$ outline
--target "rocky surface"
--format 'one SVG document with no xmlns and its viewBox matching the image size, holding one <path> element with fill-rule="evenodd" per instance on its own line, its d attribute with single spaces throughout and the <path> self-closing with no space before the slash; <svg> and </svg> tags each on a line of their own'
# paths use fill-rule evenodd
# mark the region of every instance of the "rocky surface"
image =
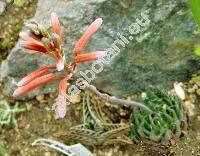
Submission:
<svg viewBox="0 0 200 156">
<path fill-rule="evenodd" d="M 15 46 L 18 39 L 18 35 L 21 30 L 23 26 L 23 23 L 32 17 L 35 13 L 37 1 L 36 1 L 29 3 L 28 3 L 22 7 L 17 6 L 12 2 L 14 1 L 4 1 L 6 4 L 6 9 L 2 15 L 0 17 L 0 58 L 0 62 L 1 64 L 2 60 L 6 59 L 12 48 L 13 47 Z M 6 68 L 3 67 L 0 71 L 0 75 L 2 75 L 2 73 L 1 71 L 6 72 Z M 7 90 L 4 88 L 6 92 L 12 92 L 11 90 L 7 89 Z M 15 85 L 13 83 L 9 83 L 12 85 L 12 84 Z M 1 76 L 0 76 L 1 78 L 3 77 Z M 8 79 L 10 78 L 8 77 L 7 77 Z"/>
<path fill-rule="evenodd" d="M 4 12 L 6 7 L 6 3 L 1 1 L 0 2 L 0 15 L 4 13 L 2 12 Z"/>
<path fill-rule="evenodd" d="M 171 88 L 174 80 L 185 81 L 189 79 L 191 75 L 197 71 L 199 62 L 194 56 L 193 51 L 193 45 L 199 43 L 200 33 L 195 28 L 195 24 L 191 12 L 188 7 L 186 0 L 155 0 L 134 0 L 136 1 L 128 0 L 117 1 L 113 0 L 109 1 L 105 0 L 75 0 L 71 1 L 63 0 L 39 0 L 36 13 L 34 18 L 47 26 L 49 25 L 50 12 L 55 11 L 59 15 L 62 27 L 62 30 L 66 52 L 72 54 L 74 45 L 86 28 L 96 17 L 101 17 L 105 20 L 100 30 L 93 38 L 90 42 L 85 51 L 103 50 L 109 48 L 112 43 L 118 38 L 117 31 L 125 36 L 130 37 L 128 30 L 129 26 L 137 19 L 141 19 L 141 12 L 148 11 L 150 21 L 150 25 L 145 27 L 138 35 L 134 35 L 133 38 L 125 48 L 121 49 L 121 53 L 113 60 L 111 64 L 104 66 L 104 70 L 99 74 L 93 82 L 100 90 L 119 96 L 126 94 L 132 94 L 149 86 L 159 86 L 165 88 Z M 53 60 L 49 60 L 44 56 L 39 55 L 36 53 L 32 54 L 28 54 L 26 50 L 21 49 L 17 44 L 8 57 L 6 62 L 3 63 L 3 69 L 4 91 L 7 95 L 11 95 L 15 87 L 15 83 L 29 72 L 45 64 L 51 64 Z M 47 86 L 38 89 L 30 94 L 30 96 L 36 95 L 42 93 L 55 92 L 55 87 Z M 88 64 L 80 66 L 82 71 L 88 67 L 91 68 Z"/>
</svg>

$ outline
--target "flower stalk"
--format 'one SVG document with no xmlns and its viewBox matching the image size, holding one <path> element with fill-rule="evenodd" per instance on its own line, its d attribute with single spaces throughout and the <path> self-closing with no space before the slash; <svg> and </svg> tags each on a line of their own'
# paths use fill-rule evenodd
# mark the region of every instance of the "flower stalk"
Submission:
<svg viewBox="0 0 200 156">
<path fill-rule="evenodd" d="M 53 58 L 55 60 L 55 64 L 51 66 L 47 66 L 41 67 L 33 72 L 29 74 L 17 83 L 18 88 L 14 91 L 13 96 L 20 96 L 38 87 L 53 81 L 56 80 L 60 80 L 58 88 L 59 92 L 58 97 L 56 100 L 55 107 L 56 112 L 60 118 L 64 118 L 66 114 L 67 110 L 67 106 L 66 101 L 67 95 L 66 93 L 69 85 L 67 80 L 74 80 L 78 78 L 76 73 L 77 71 L 77 64 L 85 62 L 94 60 L 107 54 L 107 51 L 96 51 L 88 53 L 82 53 L 85 47 L 91 38 L 96 32 L 100 27 L 103 21 L 101 17 L 97 19 L 87 28 L 85 32 L 75 45 L 74 52 L 74 57 L 71 62 L 67 62 L 65 57 L 65 53 L 62 47 L 62 39 L 60 22 L 56 13 L 51 13 L 51 33 L 43 26 L 39 24 L 34 20 L 29 21 L 26 25 L 28 30 L 20 33 L 19 35 L 21 39 L 21 46 L 27 49 L 36 51 Z M 88 85 L 85 89 L 93 93 L 103 100 L 107 100 L 112 103 L 123 105 L 134 106 L 139 107 L 150 113 L 153 113 L 148 107 L 141 103 L 119 99 L 100 92 L 93 86 L 88 84 Z M 55 71 L 61 71 L 66 72 L 63 74 L 58 74 L 52 73 Z"/>
</svg>

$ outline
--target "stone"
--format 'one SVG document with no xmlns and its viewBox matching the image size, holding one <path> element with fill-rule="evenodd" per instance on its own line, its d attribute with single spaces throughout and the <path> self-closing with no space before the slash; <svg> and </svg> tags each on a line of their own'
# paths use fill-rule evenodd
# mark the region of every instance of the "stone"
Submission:
<svg viewBox="0 0 200 156">
<path fill-rule="evenodd" d="M 80 103 L 81 100 L 81 96 L 79 95 L 74 95 L 70 98 L 72 98 L 71 101 L 74 105 L 75 104 Z"/>
<path fill-rule="evenodd" d="M 1 1 L 0 2 L 0 15 L 2 15 L 6 8 L 6 3 Z"/>
<path fill-rule="evenodd" d="M 199 95 L 200 97 L 200 89 L 197 89 L 196 91 L 197 95 Z"/>
<path fill-rule="evenodd" d="M 12 0 L 6 0 L 6 3 L 9 4 L 14 1 Z"/>
<path fill-rule="evenodd" d="M 174 89 L 176 93 L 176 94 L 181 100 L 185 100 L 186 94 L 185 96 L 185 91 L 183 89 L 181 84 L 177 82 L 175 82 L 174 85 Z"/>
<path fill-rule="evenodd" d="M 187 112 L 189 117 L 190 117 L 194 116 L 196 112 L 195 109 L 195 105 L 189 100 L 188 100 L 184 102 L 184 107 Z"/>
<path fill-rule="evenodd" d="M 111 47 L 115 40 L 119 39 L 120 34 L 125 36 L 129 42 L 124 48 L 119 44 L 120 52 L 113 60 L 110 64 L 106 65 L 101 73 L 97 74 L 95 80 L 91 82 L 100 90 L 119 97 L 125 94 L 133 94 L 151 86 L 156 86 L 167 89 L 173 88 L 173 84 L 176 80 L 180 82 L 188 81 L 191 75 L 197 72 L 200 63 L 193 53 L 193 46 L 200 38 L 200 32 L 196 29 L 194 20 L 191 11 L 188 7 L 186 0 L 181 1 L 177 0 L 157 0 L 158 4 L 153 0 L 124 0 L 118 1 L 96 0 L 75 0 L 71 1 L 65 0 L 38 0 L 37 9 L 34 19 L 47 26 L 49 25 L 50 13 L 54 11 L 57 13 L 61 22 L 63 38 L 63 44 L 67 54 L 71 58 L 73 54 L 74 45 L 92 21 L 98 17 L 102 17 L 104 22 L 101 28 L 91 40 L 85 50 L 87 52 L 98 50 L 104 50 Z M 16 82 L 32 71 L 45 64 L 54 64 L 53 60 L 50 59 L 37 53 L 32 54 L 26 53 L 29 51 L 20 48 L 18 43 L 15 48 L 10 53 L 7 59 L 2 66 L 2 70 L 4 89 L 4 93 L 9 96 L 12 96 L 13 91 L 16 87 Z M 42 86 L 24 97 L 32 97 L 39 94 L 43 94 L 55 92 L 57 88 L 57 84 Z M 129 27 L 132 26 L 132 32 L 137 30 L 137 22 L 142 19 L 141 13 L 146 13 L 150 21 L 149 25 L 144 26 L 138 34 L 130 36 Z M 91 68 L 91 63 L 84 63 L 79 66 L 79 70 L 84 71 Z"/>
<path fill-rule="evenodd" d="M 40 94 L 42 95 L 37 95 L 36 98 L 38 102 L 43 103 L 45 102 L 44 95 L 45 94 Z"/>
</svg>

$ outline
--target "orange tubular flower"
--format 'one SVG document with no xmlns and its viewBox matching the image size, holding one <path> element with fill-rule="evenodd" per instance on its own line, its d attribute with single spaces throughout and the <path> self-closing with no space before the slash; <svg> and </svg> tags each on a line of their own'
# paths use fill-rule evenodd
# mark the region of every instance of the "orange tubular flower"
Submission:
<svg viewBox="0 0 200 156">
<path fill-rule="evenodd" d="M 62 42 L 61 31 L 60 23 L 58 17 L 56 13 L 52 13 L 51 16 L 52 34 L 53 32 L 53 42 L 56 48 L 60 48 L 58 47 L 60 46 Z M 60 71 L 64 69 L 64 65 L 65 59 L 63 55 L 62 57 L 62 50 L 59 50 L 55 53 L 57 53 L 57 57 L 58 55 L 59 57 L 57 61 L 57 70 Z M 58 42 L 57 40 L 58 38 Z"/>
<path fill-rule="evenodd" d="M 31 37 L 25 32 L 21 32 L 19 35 L 22 39 L 23 41 L 20 42 L 20 45 L 25 48 L 31 50 L 33 50 L 41 52 L 46 54 L 47 52 L 47 51 L 43 44 Z"/>
<path fill-rule="evenodd" d="M 18 88 L 14 91 L 13 96 L 16 96 L 14 97 L 22 95 L 40 86 L 47 83 L 60 78 L 59 76 L 55 75 L 50 73 L 50 74 L 45 75 L 37 78 L 32 81 L 26 85 Z"/>
<path fill-rule="evenodd" d="M 19 96 L 29 92 L 34 89 L 47 83 L 57 79 L 61 79 L 59 86 L 59 92 L 58 97 L 55 104 L 55 110 L 60 118 L 64 118 L 66 114 L 67 108 L 66 109 L 67 104 L 66 102 L 67 94 L 66 94 L 68 86 L 67 81 L 72 78 L 72 80 L 77 68 L 77 63 L 94 60 L 107 54 L 106 51 L 97 51 L 89 53 L 84 54 L 80 54 L 90 39 L 100 27 L 103 21 L 101 18 L 96 19 L 87 29 L 83 35 L 75 45 L 74 51 L 75 55 L 73 60 L 70 62 L 65 61 L 65 55 L 64 51 L 62 47 L 62 43 L 61 28 L 58 17 L 56 13 L 51 13 L 51 21 L 52 31 L 50 34 L 47 29 L 42 25 L 33 20 L 27 23 L 26 27 L 28 28 L 28 32 L 21 32 L 19 35 L 22 40 L 20 45 L 27 49 L 38 51 L 42 53 L 46 54 L 51 57 L 56 61 L 55 65 L 51 66 L 45 66 L 38 69 L 29 74 L 17 83 L 18 88 L 14 91 L 13 96 Z M 66 72 L 65 74 L 58 74 L 48 73 L 56 70 Z"/>
<path fill-rule="evenodd" d="M 95 20 L 88 28 L 83 35 L 76 44 L 74 50 L 75 54 L 80 54 L 83 50 L 85 46 L 89 40 L 95 33 L 99 28 L 101 25 L 103 21 L 102 18 L 99 18 Z"/>
<path fill-rule="evenodd" d="M 59 86 L 59 94 L 57 99 L 56 104 L 55 110 L 57 114 L 60 118 L 64 118 L 66 114 L 66 99 L 67 83 L 68 77 L 66 77 L 60 81 Z"/>
<path fill-rule="evenodd" d="M 82 54 L 75 56 L 74 61 L 76 63 L 82 62 L 89 61 L 96 59 L 99 57 L 102 57 L 106 55 L 106 51 L 98 51 L 96 52 L 92 52 L 84 54 Z"/>
<path fill-rule="evenodd" d="M 19 87 L 25 85 L 33 80 L 38 77 L 43 75 L 45 73 L 52 70 L 54 70 L 57 68 L 54 66 L 46 66 L 42 67 L 36 70 L 29 74 L 25 77 L 19 82 L 18 82 L 17 86 Z"/>
<path fill-rule="evenodd" d="M 61 30 L 60 23 L 58 17 L 56 13 L 52 13 L 51 16 L 51 21 L 52 29 L 52 33 L 54 33 L 58 35 L 59 35 L 60 39 L 60 42 L 62 40 L 61 37 Z"/>
</svg>

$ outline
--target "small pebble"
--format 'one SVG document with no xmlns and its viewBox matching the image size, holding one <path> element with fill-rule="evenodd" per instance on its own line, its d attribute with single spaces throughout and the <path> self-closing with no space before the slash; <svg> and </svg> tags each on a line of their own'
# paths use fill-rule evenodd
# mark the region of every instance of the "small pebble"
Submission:
<svg viewBox="0 0 200 156">
<path fill-rule="evenodd" d="M 13 1 L 11 0 L 6 0 L 6 3 L 9 4 Z"/>
<path fill-rule="evenodd" d="M 184 102 L 184 105 L 188 113 L 188 116 L 191 116 L 189 117 L 194 116 L 195 112 L 193 111 L 195 111 L 195 107 L 193 103 L 189 100 L 188 100 Z"/>
<path fill-rule="evenodd" d="M 200 89 L 197 89 L 196 91 L 197 95 L 199 95 L 200 97 Z"/>
<path fill-rule="evenodd" d="M 32 107 L 32 104 L 26 103 L 25 103 L 27 110 L 30 111 Z"/>
<path fill-rule="evenodd" d="M 37 95 L 36 98 L 38 102 L 43 103 L 44 101 L 44 95 L 42 93 L 41 95 Z"/>
<path fill-rule="evenodd" d="M 171 145 L 175 145 L 176 143 L 176 141 L 172 139 L 171 141 Z"/>
<path fill-rule="evenodd" d="M 182 83 L 180 83 L 176 82 L 175 84 L 174 82 L 174 89 L 178 97 L 182 100 L 186 99 L 185 98 L 185 93 L 182 87 L 183 86 Z"/>
<path fill-rule="evenodd" d="M 148 95 L 144 92 L 142 92 L 141 97 L 143 99 L 145 99 L 147 96 Z"/>
<path fill-rule="evenodd" d="M 81 96 L 79 95 L 73 95 L 72 98 L 71 102 L 74 104 L 79 103 L 81 100 Z"/>
</svg>

